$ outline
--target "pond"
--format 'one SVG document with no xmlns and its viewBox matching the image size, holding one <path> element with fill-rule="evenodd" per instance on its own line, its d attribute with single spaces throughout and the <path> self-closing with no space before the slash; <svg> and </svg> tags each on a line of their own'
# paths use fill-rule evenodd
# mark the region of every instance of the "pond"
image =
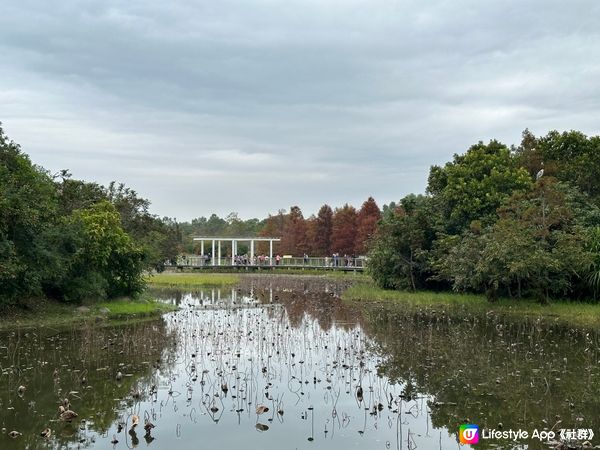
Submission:
<svg viewBox="0 0 600 450">
<path fill-rule="evenodd" d="M 591 429 L 600 434 L 600 341 L 597 334 L 524 321 L 517 322 L 494 316 L 455 318 L 442 313 L 416 313 L 378 306 L 364 310 L 342 302 L 339 297 L 343 284 L 325 281 L 256 279 L 232 289 L 156 290 L 156 296 L 181 308 L 156 320 L 115 327 L 90 326 L 65 330 L 16 330 L 0 334 L 0 449 L 116 448 L 219 449 L 458 449 L 457 431 L 461 424 L 476 423 L 482 428 L 525 430 Z M 512 448 L 519 446 L 551 448 L 535 440 L 481 439 L 478 447 Z M 78 414 L 69 421 L 60 418 L 60 406 Z M 12 439 L 8 434 L 14 430 L 22 434 Z M 39 436 L 48 427 L 51 431 L 48 437 Z"/>
</svg>

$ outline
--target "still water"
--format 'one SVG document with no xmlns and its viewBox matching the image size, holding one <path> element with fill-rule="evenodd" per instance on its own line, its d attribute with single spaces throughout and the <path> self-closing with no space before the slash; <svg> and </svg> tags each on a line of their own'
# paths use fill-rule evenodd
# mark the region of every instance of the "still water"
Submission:
<svg viewBox="0 0 600 450">
<path fill-rule="evenodd" d="M 156 290 L 156 296 L 181 307 L 178 312 L 165 315 L 161 319 L 116 327 L 91 325 L 84 329 L 54 330 L 17 330 L 0 335 L 0 449 L 118 448 L 197 449 L 458 449 L 458 425 L 472 422 L 486 428 L 527 430 L 571 428 L 594 429 L 600 436 L 600 343 L 597 334 L 554 327 L 536 322 L 511 322 L 499 317 L 457 319 L 441 314 L 428 315 L 376 307 L 364 311 L 342 303 L 338 296 L 342 286 L 323 282 L 279 283 L 270 281 L 251 283 L 235 289 L 194 291 Z M 515 443 L 506 440 L 480 441 L 479 447 L 552 448 L 530 439 Z M 70 422 L 59 419 L 59 406 L 63 403 L 79 415 Z M 12 429 L 23 434 L 13 439 L 7 435 Z M 52 433 L 45 439 L 39 435 L 47 427 Z"/>
</svg>

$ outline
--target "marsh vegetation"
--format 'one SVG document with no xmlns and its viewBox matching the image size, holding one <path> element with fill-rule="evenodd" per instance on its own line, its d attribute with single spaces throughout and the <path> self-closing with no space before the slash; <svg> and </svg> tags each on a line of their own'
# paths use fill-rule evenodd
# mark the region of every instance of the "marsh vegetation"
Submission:
<svg viewBox="0 0 600 450">
<path fill-rule="evenodd" d="M 147 445 L 158 448 L 187 449 L 201 441 L 208 448 L 303 448 L 436 449 L 457 447 L 457 426 L 466 421 L 489 427 L 520 428 L 599 428 L 600 344 L 599 334 L 532 320 L 482 314 L 458 317 L 440 311 L 395 309 L 381 304 L 355 305 L 339 298 L 352 281 L 321 277 L 251 276 L 230 287 L 179 288 L 166 286 L 152 290 L 155 298 L 178 309 L 156 320 L 113 327 L 95 327 L 37 331 L 17 329 L 1 333 L 0 342 L 0 405 L 0 448 L 128 448 Z M 68 419 L 63 416 L 65 405 L 78 416 Z M 513 448 L 509 442 L 495 442 L 496 447 Z"/>
</svg>

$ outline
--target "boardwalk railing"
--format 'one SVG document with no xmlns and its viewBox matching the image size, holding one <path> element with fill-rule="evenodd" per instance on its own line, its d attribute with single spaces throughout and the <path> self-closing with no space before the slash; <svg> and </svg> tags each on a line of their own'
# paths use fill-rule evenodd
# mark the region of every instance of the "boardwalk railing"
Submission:
<svg viewBox="0 0 600 450">
<path fill-rule="evenodd" d="M 215 258 L 214 263 L 211 257 L 207 256 L 180 256 L 177 260 L 176 264 L 168 264 L 166 265 L 184 268 L 223 268 L 240 267 L 263 268 L 305 268 L 339 270 L 357 270 L 361 271 L 365 268 L 366 258 L 362 257 L 353 258 L 351 257 L 310 257 L 306 258 L 298 257 L 282 257 L 278 262 L 275 257 L 271 259 L 267 258 L 263 259 L 256 257 L 252 259 L 248 258 L 238 258 L 233 265 L 231 257 L 223 258 Z"/>
</svg>

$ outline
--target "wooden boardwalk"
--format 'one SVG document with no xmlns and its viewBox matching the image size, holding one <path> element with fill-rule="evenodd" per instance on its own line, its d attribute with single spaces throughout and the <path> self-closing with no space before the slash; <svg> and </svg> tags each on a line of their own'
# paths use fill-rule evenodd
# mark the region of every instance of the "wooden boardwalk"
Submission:
<svg viewBox="0 0 600 450">
<path fill-rule="evenodd" d="M 196 270 L 217 271 L 222 270 L 267 271 L 304 270 L 332 271 L 353 272 L 363 272 L 365 268 L 365 258 L 348 258 L 340 257 L 335 259 L 330 257 L 325 258 L 321 257 L 312 257 L 307 259 L 295 257 L 287 257 L 281 258 L 279 262 L 274 259 L 270 261 L 255 261 L 254 264 L 239 262 L 235 264 L 231 264 L 231 258 L 227 258 L 215 259 L 213 265 L 213 260 L 209 257 L 193 256 L 180 257 L 176 264 L 166 266 L 178 270 Z"/>
<path fill-rule="evenodd" d="M 363 266 L 327 266 L 305 265 L 282 264 L 278 265 L 218 265 L 214 266 L 209 264 L 205 265 L 181 264 L 166 266 L 177 270 L 192 269 L 190 270 L 209 271 L 236 270 L 241 271 L 274 271 L 297 270 L 312 270 L 331 271 L 354 272 L 363 272 L 366 268 Z"/>
</svg>

